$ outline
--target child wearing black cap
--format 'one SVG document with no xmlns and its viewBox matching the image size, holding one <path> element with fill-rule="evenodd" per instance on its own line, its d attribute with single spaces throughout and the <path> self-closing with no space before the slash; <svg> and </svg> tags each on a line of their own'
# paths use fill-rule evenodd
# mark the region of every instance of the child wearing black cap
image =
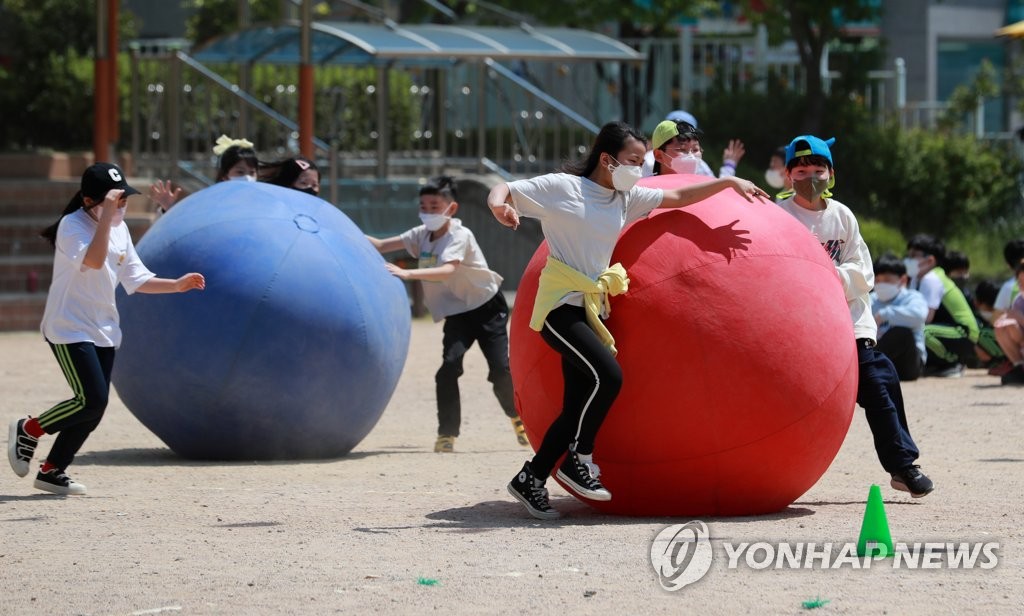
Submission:
<svg viewBox="0 0 1024 616">
<path fill-rule="evenodd" d="M 320 171 L 316 164 L 311 160 L 301 156 L 295 156 L 280 161 L 265 163 L 260 163 L 259 177 L 261 181 L 296 190 L 315 196 L 319 196 L 321 175 Z"/>
<path fill-rule="evenodd" d="M 830 190 L 836 182 L 830 148 L 835 139 L 824 140 L 810 135 L 796 137 L 786 148 L 786 175 L 792 183 L 795 194 L 779 202 L 779 206 L 792 215 L 815 235 L 835 265 L 853 319 L 859 366 L 857 403 L 865 409 L 866 417 L 873 435 L 876 452 L 883 467 L 891 476 L 891 487 L 908 492 L 915 498 L 923 497 L 933 490 L 933 482 L 914 464 L 920 453 L 909 431 L 898 375 L 891 360 L 876 348 L 877 325 L 872 313 L 869 293 L 874 285 L 874 276 L 871 256 L 859 230 L 857 221 L 851 210 L 843 204 L 831 198 Z"/>
<path fill-rule="evenodd" d="M 127 226 L 123 221 L 128 196 L 139 192 L 127 184 L 121 169 L 110 163 L 97 163 L 86 169 L 78 191 L 55 223 L 42 231 L 40 235 L 55 246 L 53 276 L 40 328 L 73 391 L 73 397 L 56 405 L 35 418 L 30 417 L 13 420 L 9 428 L 8 457 L 13 470 L 20 477 L 26 476 L 39 439 L 45 434 L 57 434 L 56 439 L 34 482 L 36 488 L 56 494 L 67 495 L 86 494 L 86 487 L 70 478 L 65 472 L 90 433 L 98 426 L 107 405 L 115 351 L 122 340 L 115 300 L 115 289 L 119 282 L 128 293 L 173 293 L 205 288 L 205 279 L 200 273 L 190 273 L 176 279 L 158 278 L 146 268 L 136 253 Z"/>
</svg>

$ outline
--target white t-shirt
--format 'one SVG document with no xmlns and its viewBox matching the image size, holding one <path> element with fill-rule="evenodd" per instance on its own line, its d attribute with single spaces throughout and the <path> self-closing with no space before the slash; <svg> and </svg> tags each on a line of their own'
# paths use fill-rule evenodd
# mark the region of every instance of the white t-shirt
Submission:
<svg viewBox="0 0 1024 616">
<path fill-rule="evenodd" d="M 49 342 L 56 344 L 91 342 L 99 347 L 118 347 L 122 339 L 115 299 L 115 289 L 119 282 L 130 295 L 155 275 L 146 268 L 136 253 L 127 225 L 123 222 L 111 227 L 108 250 L 104 266 L 99 269 L 86 268 L 82 262 L 99 225 L 85 211 L 80 209 L 64 217 L 58 227 L 52 281 L 49 289 L 41 327 L 42 333 Z"/>
<path fill-rule="evenodd" d="M 854 326 L 854 332 L 857 339 L 865 338 L 877 340 L 877 326 L 872 314 L 869 294 L 874 285 L 873 266 L 869 250 L 860 233 L 857 219 L 847 206 L 833 199 L 826 199 L 826 208 L 821 211 L 812 211 L 799 206 L 792 196 L 777 203 L 780 207 L 791 214 L 817 238 L 835 265 L 845 293 Z"/>
<path fill-rule="evenodd" d="M 490 270 L 472 232 L 461 224 L 461 220 L 452 218 L 446 233 L 435 241 L 430 240 L 431 233 L 422 224 L 399 235 L 403 245 L 409 254 L 419 259 L 418 268 L 434 267 L 457 261 L 455 271 L 443 281 L 422 281 L 424 302 L 436 323 L 447 317 L 476 309 L 495 296 L 503 279 L 500 275 Z"/>
<path fill-rule="evenodd" d="M 609 266 L 612 253 L 622 229 L 628 224 L 645 216 L 661 204 L 664 192 L 660 189 L 636 186 L 627 192 L 608 189 L 584 177 L 563 173 L 552 173 L 525 180 L 508 182 L 513 206 L 521 216 L 539 219 L 551 256 L 595 281 Z M 567 296 L 563 302 L 582 306 L 582 294 L 576 293 Z"/>
<path fill-rule="evenodd" d="M 927 305 L 930 310 L 937 310 L 941 305 L 945 290 L 942 280 L 932 271 L 928 271 L 924 276 L 919 279 L 912 279 L 910 283 L 910 287 L 919 291 L 925 298 Z"/>
<path fill-rule="evenodd" d="M 1014 292 L 1014 288 L 1016 284 L 1016 276 L 1012 276 L 1001 286 L 994 302 L 993 309 L 1005 312 L 1009 310 L 1016 296 Z"/>
</svg>

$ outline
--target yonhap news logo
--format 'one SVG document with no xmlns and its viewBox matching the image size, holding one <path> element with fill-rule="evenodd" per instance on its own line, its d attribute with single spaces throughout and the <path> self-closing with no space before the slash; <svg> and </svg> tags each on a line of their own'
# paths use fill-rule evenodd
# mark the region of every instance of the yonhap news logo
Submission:
<svg viewBox="0 0 1024 616">
<path fill-rule="evenodd" d="M 999 542 L 937 542 L 894 543 L 892 554 L 869 543 L 865 554 L 858 554 L 857 543 L 811 542 L 721 542 L 727 570 L 745 568 L 753 570 L 777 569 L 869 569 L 873 566 L 907 570 L 926 569 L 994 569 L 999 563 Z M 668 591 L 677 591 L 702 579 L 710 571 L 715 555 L 707 526 L 703 521 L 696 520 L 663 528 L 652 542 L 650 552 L 651 562 L 661 587 Z"/>
<path fill-rule="evenodd" d="M 658 575 L 659 582 L 665 590 L 676 591 L 701 579 L 710 569 L 713 559 L 713 552 L 710 542 L 708 529 L 705 523 L 699 520 L 670 526 L 662 530 L 652 542 L 650 553 L 652 564 Z"/>
</svg>

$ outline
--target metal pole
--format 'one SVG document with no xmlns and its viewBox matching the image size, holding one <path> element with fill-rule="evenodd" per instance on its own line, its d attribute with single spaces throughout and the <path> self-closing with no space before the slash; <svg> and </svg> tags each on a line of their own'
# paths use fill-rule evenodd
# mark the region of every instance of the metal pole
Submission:
<svg viewBox="0 0 1024 616">
<path fill-rule="evenodd" d="M 981 139 L 984 137 L 985 129 L 984 106 L 985 102 L 984 97 L 979 96 L 977 102 L 975 113 L 975 119 L 974 123 L 975 127 L 975 134 L 976 138 Z"/>
<path fill-rule="evenodd" d="M 485 170 L 483 160 L 487 156 L 485 127 L 486 121 L 486 74 L 487 68 L 483 62 L 477 64 L 478 68 L 477 127 L 477 172 L 483 174 Z"/>
<path fill-rule="evenodd" d="M 167 104 L 167 138 L 169 142 L 167 148 L 170 168 L 167 173 L 171 179 L 177 180 L 179 176 L 179 168 L 178 163 L 181 159 L 181 129 L 180 102 L 182 74 L 182 65 L 177 52 L 172 54 L 169 61 L 170 65 L 169 83 L 165 93 Z"/>
<path fill-rule="evenodd" d="M 906 107 L 906 66 L 903 58 L 899 57 L 894 60 L 896 79 L 896 105 L 897 109 L 902 110 Z"/>
<path fill-rule="evenodd" d="M 313 117 L 313 87 L 314 73 L 311 58 L 311 30 L 312 0 L 303 0 L 301 10 L 301 58 L 299 78 L 299 142 L 301 154 L 310 159 L 314 158 L 313 143 L 314 122 Z"/>
<path fill-rule="evenodd" d="M 331 203 L 340 208 L 339 197 L 339 182 L 338 164 L 339 160 L 337 139 L 336 138 L 331 141 L 331 145 L 329 153 L 329 167 L 330 197 Z"/>
<path fill-rule="evenodd" d="M 107 38 L 108 50 L 107 54 L 108 62 L 110 95 L 108 111 L 110 115 L 109 124 L 109 130 L 110 150 L 113 155 L 116 151 L 116 146 L 120 136 L 120 116 L 119 112 L 120 106 L 119 98 L 118 69 L 119 36 L 118 29 L 119 0 L 108 0 L 108 9 L 107 13 L 108 25 L 108 34 Z"/>
<path fill-rule="evenodd" d="M 109 161 L 109 131 L 108 124 L 110 119 L 109 108 L 109 81 L 110 74 L 107 67 L 109 48 L 107 43 L 108 33 L 107 9 L 108 3 L 104 0 L 96 0 L 97 18 L 97 42 L 95 51 L 94 70 L 94 118 L 93 147 L 94 161 Z"/>
<path fill-rule="evenodd" d="M 680 95 L 679 108 L 684 109 L 690 108 L 693 94 L 691 78 L 693 74 L 693 33 L 690 27 L 683 25 L 680 29 L 680 60 L 679 89 Z"/>
<path fill-rule="evenodd" d="M 755 84 L 754 89 L 756 92 L 763 93 L 767 91 L 767 78 L 768 74 L 766 61 L 767 57 L 768 43 L 768 35 L 766 26 L 763 24 L 759 24 L 756 31 L 755 40 Z"/>
<path fill-rule="evenodd" d="M 377 146 L 377 177 L 382 179 L 388 176 L 388 159 L 390 147 L 390 129 L 388 116 L 389 100 L 389 73 L 390 67 L 387 63 L 377 67 L 377 84 L 376 88 L 377 106 L 378 141 Z"/>
<path fill-rule="evenodd" d="M 141 158 L 140 99 L 141 95 L 140 86 L 139 49 L 136 47 L 130 50 L 130 109 L 131 151 L 132 159 L 137 165 Z"/>
<path fill-rule="evenodd" d="M 895 70 L 895 100 L 896 109 L 899 119 L 900 128 L 906 128 L 906 66 L 903 58 L 897 57 L 894 62 Z"/>
<path fill-rule="evenodd" d="M 444 166 L 448 155 L 448 137 L 447 108 L 448 78 L 450 69 L 443 68 L 435 70 L 436 80 L 434 86 L 435 112 L 437 120 L 436 126 L 439 148 L 442 164 Z"/>
<path fill-rule="evenodd" d="M 238 0 L 238 22 L 239 30 L 246 30 L 251 24 L 251 16 L 249 8 L 249 0 Z M 244 91 L 249 92 L 252 76 L 252 63 L 246 62 L 239 65 L 239 88 Z M 250 118 L 249 110 L 247 105 L 240 105 L 239 116 L 239 137 L 247 138 L 250 130 L 249 124 Z"/>
</svg>

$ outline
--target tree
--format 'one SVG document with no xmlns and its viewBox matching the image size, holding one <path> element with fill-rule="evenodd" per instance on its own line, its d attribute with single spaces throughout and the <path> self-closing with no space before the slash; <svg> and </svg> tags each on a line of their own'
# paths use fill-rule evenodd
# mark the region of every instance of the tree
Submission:
<svg viewBox="0 0 1024 616">
<path fill-rule="evenodd" d="M 253 24 L 277 22 L 288 16 L 284 12 L 287 1 L 277 0 L 182 0 L 187 7 L 195 10 L 186 22 L 186 37 L 195 43 L 200 44 L 218 36 L 239 30 L 240 1 L 247 4 L 249 22 Z M 330 2 L 317 1 L 313 5 L 314 19 L 326 16 L 330 11 Z M 294 11 L 298 13 L 298 6 Z"/>
<path fill-rule="evenodd" d="M 866 0 L 832 0 L 826 3 L 819 0 L 739 0 L 744 12 L 753 23 L 763 23 L 767 28 L 770 42 L 775 45 L 790 38 L 795 42 L 806 77 L 806 87 L 808 95 L 808 105 L 802 129 L 809 134 L 820 132 L 825 109 L 825 99 L 820 67 L 825 48 L 840 37 L 844 23 L 868 21 L 877 17 L 880 10 L 876 4 Z"/>
<path fill-rule="evenodd" d="M 7 61 L 0 63 L 0 114 L 6 118 L 29 118 L 22 122 L 11 121 L 0 123 L 0 147 L 26 149 L 36 147 L 76 148 L 89 146 L 92 136 L 92 95 L 93 87 L 91 54 L 96 42 L 96 24 L 95 2 L 79 0 L 4 0 L 2 10 L 3 49 Z M 120 37 L 131 37 L 134 31 L 132 16 L 121 12 Z"/>
</svg>

